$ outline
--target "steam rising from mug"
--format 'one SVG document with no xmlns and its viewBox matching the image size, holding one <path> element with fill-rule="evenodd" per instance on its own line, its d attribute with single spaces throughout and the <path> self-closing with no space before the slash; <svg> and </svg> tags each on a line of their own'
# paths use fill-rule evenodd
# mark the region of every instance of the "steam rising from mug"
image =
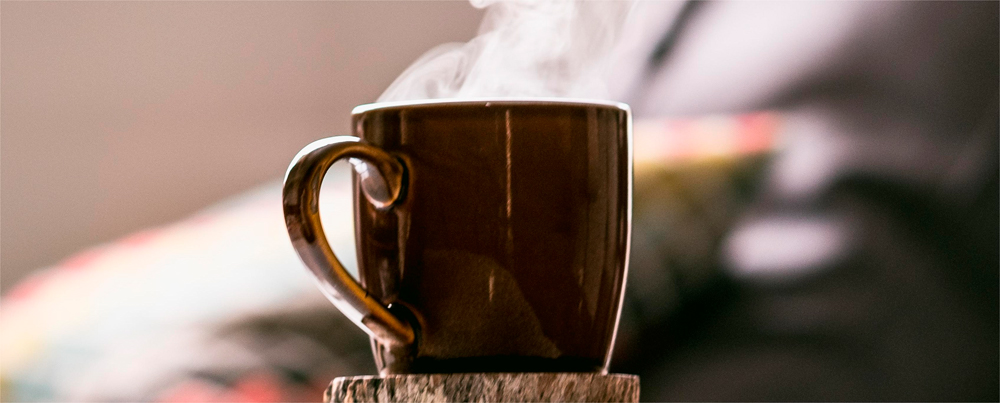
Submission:
<svg viewBox="0 0 1000 403">
<path fill-rule="evenodd" d="M 380 97 L 378 101 L 393 101 L 440 98 L 505 97 L 548 97 L 607 98 L 606 73 L 608 57 L 633 2 L 621 1 L 536 0 L 470 0 L 474 7 L 487 9 L 477 37 L 466 43 L 447 43 L 434 48 L 423 55 L 398 77 Z"/>
</svg>

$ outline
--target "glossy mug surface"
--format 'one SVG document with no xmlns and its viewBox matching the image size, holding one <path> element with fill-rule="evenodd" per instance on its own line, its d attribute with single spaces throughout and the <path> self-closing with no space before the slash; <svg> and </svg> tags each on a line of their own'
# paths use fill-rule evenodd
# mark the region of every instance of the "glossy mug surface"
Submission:
<svg viewBox="0 0 1000 403">
<path fill-rule="evenodd" d="M 536 99 L 506 100 L 433 101 L 359 106 L 353 113 L 353 135 L 324 139 L 307 146 L 294 160 L 285 178 L 284 199 L 286 222 L 294 247 L 319 280 L 320 288 L 335 305 L 371 336 L 376 363 L 381 373 L 476 372 L 606 372 L 614 340 L 626 278 L 630 234 L 632 169 L 630 112 L 624 104 Z M 318 215 L 316 199 L 325 170 L 338 159 L 350 159 L 355 168 L 355 219 L 360 285 L 347 274 L 327 244 Z"/>
</svg>

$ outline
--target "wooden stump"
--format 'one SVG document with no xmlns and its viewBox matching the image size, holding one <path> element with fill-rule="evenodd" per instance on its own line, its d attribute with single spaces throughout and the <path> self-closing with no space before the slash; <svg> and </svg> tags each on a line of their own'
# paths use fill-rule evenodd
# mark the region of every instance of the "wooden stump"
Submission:
<svg viewBox="0 0 1000 403">
<path fill-rule="evenodd" d="M 364 402 L 532 402 L 639 402 L 639 377 L 632 375 L 584 373 L 466 373 L 462 374 L 418 374 L 408 375 L 339 377 L 333 380 L 323 397 L 325 402 L 359 403 Z"/>
</svg>

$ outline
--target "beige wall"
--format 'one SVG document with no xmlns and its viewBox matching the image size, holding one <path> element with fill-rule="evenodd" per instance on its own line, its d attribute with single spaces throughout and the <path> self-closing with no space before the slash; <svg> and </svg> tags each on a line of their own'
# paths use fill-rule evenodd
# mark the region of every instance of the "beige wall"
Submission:
<svg viewBox="0 0 1000 403">
<path fill-rule="evenodd" d="M 464 2 L 4 2 L 0 8 L 0 212 L 0 266 L 4 291 L 31 269 L 56 262 L 79 249 L 149 226 L 170 222 L 220 199 L 266 181 L 279 179 L 295 151 L 313 139 L 347 131 L 349 110 L 357 104 L 373 101 L 395 76 L 424 51 L 441 42 L 466 40 L 474 34 L 481 13 Z"/>
</svg>

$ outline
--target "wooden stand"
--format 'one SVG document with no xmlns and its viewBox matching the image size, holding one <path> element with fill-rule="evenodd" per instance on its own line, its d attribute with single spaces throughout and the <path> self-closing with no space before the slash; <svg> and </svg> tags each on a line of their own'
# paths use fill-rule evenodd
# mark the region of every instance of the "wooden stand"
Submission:
<svg viewBox="0 0 1000 403">
<path fill-rule="evenodd" d="M 369 402 L 387 403 L 392 402 L 639 402 L 639 378 L 633 375 L 582 373 L 469 373 L 465 374 L 430 374 L 394 375 L 385 377 L 371 376 L 339 377 L 333 380 L 324 396 L 324 402 L 352 403 Z"/>
</svg>

